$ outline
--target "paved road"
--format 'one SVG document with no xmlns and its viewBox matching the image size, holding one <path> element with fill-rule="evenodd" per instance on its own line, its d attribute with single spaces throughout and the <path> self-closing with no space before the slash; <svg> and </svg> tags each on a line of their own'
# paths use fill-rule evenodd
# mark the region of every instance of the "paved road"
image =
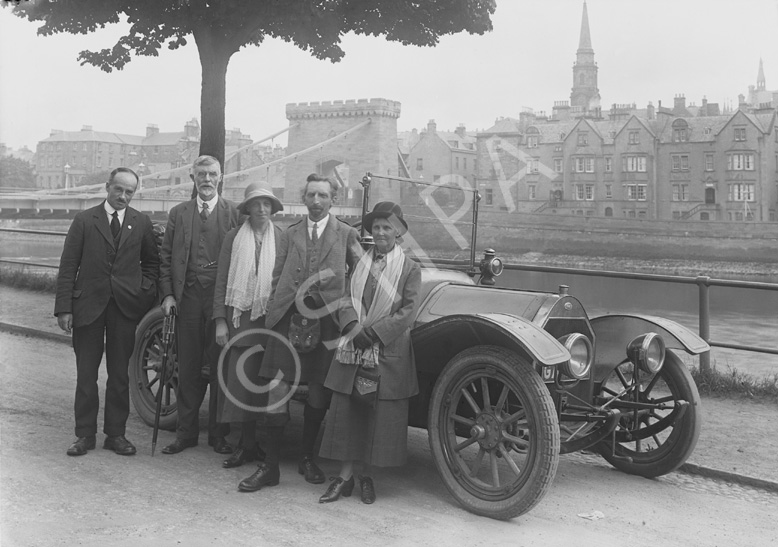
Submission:
<svg viewBox="0 0 778 547">
<path fill-rule="evenodd" d="M 300 407 L 295 404 L 293 426 L 287 433 L 288 448 L 284 456 L 281 485 L 252 494 L 237 493 L 236 483 L 253 471 L 253 465 L 231 470 L 221 469 L 221 457 L 204 445 L 175 456 L 150 456 L 151 431 L 132 413 L 127 435 L 140 449 L 135 457 L 121 457 L 99 448 L 80 458 L 66 457 L 65 450 L 72 440 L 72 393 L 76 379 L 73 352 L 63 344 L 0 333 L 0 401 L 1 434 L 0 521 L 2 547 L 70 545 L 106 546 L 171 545 L 340 545 L 375 544 L 482 545 L 490 543 L 516 545 L 698 545 L 755 546 L 778 542 L 775 516 L 778 512 L 778 494 L 682 474 L 673 474 L 655 481 L 620 474 L 595 456 L 564 456 L 550 493 L 530 514 L 504 523 L 468 514 L 454 502 L 435 473 L 424 431 L 410 430 L 410 461 L 406 467 L 377 474 L 378 501 L 372 507 L 361 504 L 356 496 L 326 506 L 316 503 L 324 488 L 306 484 L 295 471 L 296 440 L 300 437 Z M 600 511 L 604 518 L 589 520 L 577 515 Z M 335 473 L 337 463 L 324 461 L 325 472 Z M 160 432 L 160 446 L 172 439 L 172 433 Z"/>
</svg>

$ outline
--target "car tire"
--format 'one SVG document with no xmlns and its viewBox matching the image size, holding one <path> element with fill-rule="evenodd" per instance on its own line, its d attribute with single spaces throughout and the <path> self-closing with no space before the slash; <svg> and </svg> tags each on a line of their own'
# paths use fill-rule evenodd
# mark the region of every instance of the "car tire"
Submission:
<svg viewBox="0 0 778 547">
<path fill-rule="evenodd" d="M 134 350 L 129 362 L 130 396 L 136 411 L 145 424 L 153 428 L 156 412 L 156 396 L 160 383 L 160 372 L 162 357 L 162 341 L 164 317 L 161 307 L 156 307 L 147 313 L 137 326 Z M 178 381 L 178 365 L 176 357 L 175 334 L 171 344 L 172 346 L 168 361 L 159 425 L 160 429 L 175 431 L 177 420 L 176 390 Z"/>
<path fill-rule="evenodd" d="M 679 401 L 687 401 L 681 416 L 659 431 L 653 432 L 648 439 L 630 440 L 645 435 L 645 428 L 657 424 L 660 418 L 665 418 L 670 412 L 661 410 L 641 415 L 637 428 L 632 414 L 626 409 L 615 432 L 616 436 L 615 450 L 612 436 L 594 446 L 596 451 L 614 467 L 629 474 L 652 478 L 670 473 L 682 465 L 692 453 L 698 440 L 701 427 L 700 397 L 694 380 L 681 359 L 673 352 L 668 350 L 657 382 L 647 382 L 651 389 L 641 394 L 641 401 L 653 400 L 653 395 L 669 403 L 669 395 L 672 395 L 673 408 L 678 408 Z M 602 389 L 600 402 L 605 401 L 608 395 L 607 391 Z M 622 370 L 622 377 L 629 380 L 631 372 Z M 621 390 L 625 387 L 622 379 L 618 385 Z M 633 366 L 628 363 L 620 368 Z"/>
<path fill-rule="evenodd" d="M 512 351 L 497 346 L 478 346 L 459 352 L 445 367 L 434 385 L 428 416 L 429 442 L 435 465 L 447 489 L 462 506 L 473 513 L 497 519 L 509 519 L 526 513 L 542 499 L 553 481 L 559 461 L 560 440 L 558 420 L 553 401 L 547 388 L 529 362 Z"/>
</svg>

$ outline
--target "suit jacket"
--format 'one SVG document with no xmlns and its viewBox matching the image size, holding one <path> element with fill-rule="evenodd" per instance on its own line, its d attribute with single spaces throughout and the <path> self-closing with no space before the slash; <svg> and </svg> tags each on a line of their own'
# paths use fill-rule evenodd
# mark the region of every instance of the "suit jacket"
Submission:
<svg viewBox="0 0 778 547">
<path fill-rule="evenodd" d="M 313 297 L 318 307 L 332 305 L 334 310 L 345 291 L 346 267 L 351 268 L 359 259 L 362 252 L 357 231 L 331 214 L 328 223 L 321 235 L 321 248 L 319 262 L 319 275 L 311 279 L 303 279 L 304 266 L 307 249 L 307 219 L 292 225 L 283 233 L 276 257 L 276 261 L 273 273 L 272 290 L 266 318 L 266 328 L 272 328 L 285 314 L 293 304 L 298 290 L 302 288 L 306 294 Z"/>
<path fill-rule="evenodd" d="M 192 227 L 194 216 L 198 214 L 197 201 L 196 198 L 177 205 L 170 210 L 166 229 L 161 250 L 160 285 L 160 292 L 162 298 L 172 294 L 178 303 L 183 294 L 192 236 Z M 240 213 L 231 202 L 219 197 L 217 205 L 213 210 L 218 212 L 219 232 L 219 248 L 221 248 L 225 235 L 239 224 Z"/>
<path fill-rule="evenodd" d="M 418 383 L 410 332 L 419 303 L 419 293 L 421 281 L 421 267 L 407 256 L 398 281 L 398 296 L 393 303 L 390 314 L 376 321 L 371 327 L 381 340 L 378 369 L 381 377 L 378 395 L 380 399 L 406 399 L 418 393 Z M 358 366 L 333 361 L 324 386 L 341 393 L 350 394 Z M 351 288 L 349 283 L 347 295 L 343 306 L 338 314 L 338 323 L 342 329 L 353 321 L 357 321 L 357 313 L 351 302 Z"/>
<path fill-rule="evenodd" d="M 119 245 L 115 247 L 104 205 L 102 204 L 81 212 L 76 215 L 68 231 L 61 258 L 57 284 L 55 315 L 62 313 L 73 313 L 73 327 L 80 327 L 90 324 L 104 311 L 112 295 L 122 313 L 130 319 L 138 321 L 155 303 L 160 260 L 151 222 L 148 216 L 132 208 L 127 207 L 122 227 Z"/>
</svg>

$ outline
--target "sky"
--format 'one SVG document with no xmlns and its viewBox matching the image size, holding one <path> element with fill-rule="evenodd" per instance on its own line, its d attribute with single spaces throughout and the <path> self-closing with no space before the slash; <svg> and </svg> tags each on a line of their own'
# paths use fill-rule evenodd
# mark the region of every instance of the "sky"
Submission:
<svg viewBox="0 0 778 547">
<path fill-rule="evenodd" d="M 270 39 L 260 47 L 244 48 L 232 57 L 227 76 L 226 127 L 239 129 L 257 141 L 288 127 L 285 111 L 286 103 L 382 97 L 402 103 L 398 130 L 422 129 L 433 118 L 439 130 L 453 130 L 462 123 L 470 131 L 488 129 L 501 116 L 517 117 L 524 108 L 551 113 L 554 101 L 569 99 L 581 21 L 583 0 L 497 0 L 493 31 L 482 36 L 464 34 L 443 37 L 435 48 L 404 46 L 374 37 L 344 36 L 342 46 L 346 54 L 340 63 L 321 61 L 287 43 Z M 737 107 L 737 96 L 755 84 L 760 57 L 763 61 L 768 89 L 778 90 L 778 0 L 587 0 L 593 50 L 599 69 L 599 88 L 604 112 L 614 103 L 659 104 L 671 106 L 675 95 L 684 94 L 688 104 L 700 104 L 703 99 Z M 144 135 L 147 124 L 156 124 L 162 132 L 182 131 L 186 121 L 199 116 L 200 66 L 194 41 L 176 52 L 162 48 L 159 58 L 137 57 L 122 70 L 107 74 L 92 66 L 80 66 L 76 59 L 80 50 L 110 48 L 123 29 L 119 24 L 89 35 L 36 36 L 37 25 L 12 15 L 10 9 L 0 9 L 0 141 L 15 149 L 25 145 L 32 149 L 54 129 L 77 131 L 87 124 L 97 131 Z M 286 145 L 283 135 L 273 142 Z"/>
</svg>

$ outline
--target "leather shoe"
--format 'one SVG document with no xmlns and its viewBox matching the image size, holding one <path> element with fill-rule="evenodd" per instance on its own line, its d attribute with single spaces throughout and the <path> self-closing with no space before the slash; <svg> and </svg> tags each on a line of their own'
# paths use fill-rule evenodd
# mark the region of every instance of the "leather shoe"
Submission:
<svg viewBox="0 0 778 547">
<path fill-rule="evenodd" d="M 313 484 L 321 484 L 325 482 L 325 476 L 321 469 L 316 464 L 311 456 L 306 456 L 299 462 L 298 469 L 298 473 L 305 476 L 306 481 Z"/>
<path fill-rule="evenodd" d="M 375 502 L 376 497 L 374 485 L 372 478 L 368 476 L 363 476 L 359 475 L 359 480 L 361 492 L 361 501 L 366 504 L 371 504 Z"/>
<path fill-rule="evenodd" d="M 355 483 L 353 476 L 346 480 L 341 477 L 332 478 L 331 482 L 326 491 L 319 499 L 319 503 L 327 503 L 337 501 L 341 496 L 346 497 L 351 497 Z"/>
<path fill-rule="evenodd" d="M 232 455 L 227 459 L 223 461 L 222 468 L 233 468 L 241 466 L 245 463 L 254 461 L 260 459 L 258 453 L 257 449 L 245 449 L 242 447 L 238 447 Z M 264 452 L 262 459 L 264 459 Z"/>
<path fill-rule="evenodd" d="M 122 435 L 116 436 L 106 436 L 103 447 L 105 449 L 112 450 L 119 455 L 134 455 L 136 452 L 136 447 Z"/>
<path fill-rule="evenodd" d="M 72 456 L 77 456 L 84 455 L 88 452 L 86 451 L 95 449 L 96 445 L 96 438 L 93 434 L 92 436 L 80 437 L 75 440 L 67 450 L 67 455 Z"/>
<path fill-rule="evenodd" d="M 232 454 L 233 450 L 224 437 L 209 437 L 208 442 L 209 446 L 213 447 L 214 452 L 221 454 Z"/>
<path fill-rule="evenodd" d="M 275 486 L 279 484 L 280 478 L 280 471 L 278 465 L 268 465 L 262 462 L 258 467 L 257 471 L 249 477 L 241 481 L 238 486 L 238 490 L 244 492 L 252 492 L 260 490 L 262 486 Z"/>
<path fill-rule="evenodd" d="M 194 447 L 198 446 L 198 440 L 196 437 L 189 439 L 177 439 L 172 443 L 166 446 L 162 450 L 162 454 L 176 454 L 182 451 L 187 448 Z"/>
</svg>

